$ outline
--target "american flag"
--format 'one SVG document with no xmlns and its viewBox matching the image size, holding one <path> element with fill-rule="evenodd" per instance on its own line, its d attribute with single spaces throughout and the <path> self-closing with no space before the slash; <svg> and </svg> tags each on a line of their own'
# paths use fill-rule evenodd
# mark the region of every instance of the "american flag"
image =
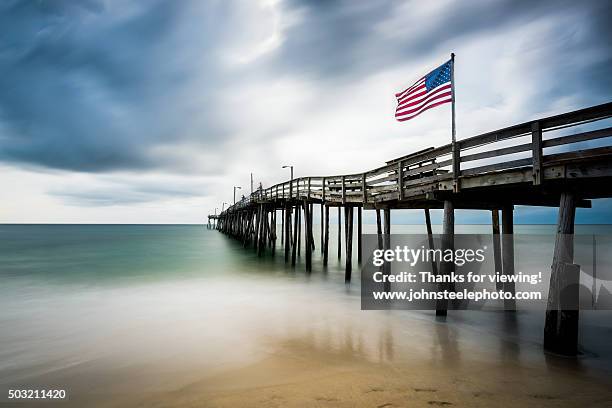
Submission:
<svg viewBox="0 0 612 408">
<path fill-rule="evenodd" d="M 452 102 L 452 90 L 451 77 L 452 61 L 449 60 L 420 79 L 406 90 L 400 92 L 395 95 L 398 101 L 395 116 L 398 121 L 407 121 L 417 116 L 427 110 L 446 103 Z"/>
</svg>

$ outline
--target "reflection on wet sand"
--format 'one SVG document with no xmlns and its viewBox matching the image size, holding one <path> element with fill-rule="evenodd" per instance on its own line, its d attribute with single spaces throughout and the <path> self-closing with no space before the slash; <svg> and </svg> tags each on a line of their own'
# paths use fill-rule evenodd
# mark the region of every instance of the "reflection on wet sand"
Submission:
<svg viewBox="0 0 612 408">
<path fill-rule="evenodd" d="M 174 392 L 124 400 L 116 406 L 131 405 L 146 407 L 177 406 L 213 406 L 217 407 L 254 406 L 272 407 L 289 406 L 351 407 L 356 406 L 390 407 L 395 406 L 534 406 L 576 407 L 583 406 L 603 407 L 612 402 L 612 393 L 606 383 L 576 376 L 571 369 L 552 368 L 538 364 L 519 364 L 517 347 L 507 347 L 502 342 L 499 350 L 481 350 L 461 341 L 461 331 L 443 323 L 430 325 L 418 321 L 408 330 L 387 316 L 381 315 L 365 324 L 354 321 L 303 329 L 284 339 L 265 339 L 271 353 L 258 362 L 191 383 Z M 514 318 L 508 316 L 505 324 L 513 325 Z"/>
<path fill-rule="evenodd" d="M 519 360 L 520 356 L 520 345 L 518 340 L 520 336 L 517 313 L 510 311 L 502 312 L 499 317 L 500 331 L 506 335 L 499 338 L 499 353 L 500 357 L 503 362 L 513 363 Z"/>
<path fill-rule="evenodd" d="M 458 335 L 454 329 L 446 325 L 444 321 L 438 321 L 434 326 L 435 336 L 433 336 L 434 342 L 432 342 L 431 355 L 432 362 L 442 363 L 445 366 L 450 367 L 454 367 L 460 363 L 460 351 L 458 346 L 457 337 Z"/>
</svg>

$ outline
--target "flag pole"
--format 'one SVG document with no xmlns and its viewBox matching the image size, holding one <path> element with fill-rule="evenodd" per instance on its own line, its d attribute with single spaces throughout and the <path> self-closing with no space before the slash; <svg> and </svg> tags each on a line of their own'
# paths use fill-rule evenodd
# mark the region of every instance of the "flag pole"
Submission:
<svg viewBox="0 0 612 408">
<path fill-rule="evenodd" d="M 459 173 L 460 175 L 460 152 L 457 145 L 456 138 L 455 104 L 455 92 L 454 69 L 454 62 L 455 54 L 451 52 L 451 72 L 452 114 L 452 140 L 451 147 L 452 163 L 453 185 L 453 190 L 455 193 L 459 192 L 460 186 Z"/>
<path fill-rule="evenodd" d="M 454 69 L 454 62 L 455 54 L 451 52 L 451 82 L 452 104 L 452 138 L 453 148 L 456 141 L 456 133 L 455 112 L 455 92 Z"/>
</svg>

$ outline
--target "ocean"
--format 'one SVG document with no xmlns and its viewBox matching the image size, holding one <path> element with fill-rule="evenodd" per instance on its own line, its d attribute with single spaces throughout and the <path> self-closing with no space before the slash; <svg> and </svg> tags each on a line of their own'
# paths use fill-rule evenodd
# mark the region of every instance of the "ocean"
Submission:
<svg viewBox="0 0 612 408">
<path fill-rule="evenodd" d="M 577 360 L 556 359 L 544 354 L 541 350 L 543 313 L 524 313 L 509 321 L 502 313 L 451 311 L 445 323 L 436 322 L 431 311 L 361 311 L 358 278 L 350 285 L 344 285 L 344 260 L 336 259 L 336 234 L 332 228 L 330 239 L 330 264 L 326 270 L 322 267 L 317 224 L 312 274 L 304 273 L 303 256 L 295 269 L 285 265 L 279 239 L 277 255 L 258 258 L 255 252 L 217 231 L 198 225 L 0 225 L 0 392 L 19 387 L 66 388 L 74 401 L 89 402 L 102 396 L 169 391 L 282 353 L 284 346 L 297 339 L 313 348 L 349 353 L 371 363 L 403 364 L 426 355 L 449 364 L 484 353 L 482 360 L 559 367 L 601 380 L 612 374 L 612 315 L 604 310 L 581 313 L 581 346 L 584 352 Z M 553 234 L 556 226 L 515 226 L 516 233 Z M 611 226 L 577 226 L 577 233 L 611 235 Z M 393 225 L 393 233 L 424 233 L 424 226 Z M 490 226 L 457 226 L 457 232 L 488 233 Z M 364 225 L 365 232 L 374 232 L 376 226 Z"/>
</svg>

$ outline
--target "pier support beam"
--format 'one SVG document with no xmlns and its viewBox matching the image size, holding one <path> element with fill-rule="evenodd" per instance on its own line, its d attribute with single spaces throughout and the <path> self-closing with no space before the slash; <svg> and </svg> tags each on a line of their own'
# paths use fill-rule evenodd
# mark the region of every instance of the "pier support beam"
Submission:
<svg viewBox="0 0 612 408">
<path fill-rule="evenodd" d="M 579 267 L 573 264 L 574 252 L 574 246 L 573 241 L 576 201 L 574 194 L 570 193 L 561 194 L 554 254 L 550 279 L 548 301 L 544 332 L 544 346 L 545 350 L 564 355 L 572 356 L 578 353 L 578 323 L 579 319 L 578 302 Z M 567 310 L 567 301 L 562 301 L 562 297 L 570 301 L 576 301 L 575 310 Z"/>
<path fill-rule="evenodd" d="M 502 208 L 502 233 L 503 273 L 505 275 L 511 276 L 515 274 L 514 267 L 514 248 L 513 215 L 513 205 Z M 507 311 L 511 311 L 516 309 L 516 303 L 514 299 L 504 299 L 504 309 Z M 515 292 L 515 282 L 505 282 L 503 286 L 505 291 L 514 294 Z"/>
<path fill-rule="evenodd" d="M 292 244 L 292 248 L 291 265 L 293 268 L 296 264 L 296 258 L 298 246 L 299 228 L 299 214 L 300 210 L 299 205 L 295 205 L 296 213 L 294 219 L 293 235 Z"/>
<path fill-rule="evenodd" d="M 443 254 L 448 249 L 453 249 L 454 245 L 454 206 L 453 202 L 445 199 L 444 204 L 443 228 L 442 243 L 442 248 Z M 436 317 L 447 317 L 448 301 L 444 299 L 436 301 Z M 450 262 L 441 262 L 440 271 L 442 275 L 449 275 L 453 268 L 453 264 Z M 441 284 L 441 289 L 450 289 L 449 284 Z"/>
<path fill-rule="evenodd" d="M 329 206 L 325 205 L 324 211 L 325 213 L 324 229 L 325 229 L 324 233 L 323 256 L 323 266 L 327 266 L 328 262 L 329 238 Z"/>
<path fill-rule="evenodd" d="M 277 228 L 276 219 L 277 213 L 276 208 L 274 208 L 271 213 L 271 238 L 270 243 L 272 254 L 273 255 L 275 255 L 277 236 L 276 230 Z"/>
<path fill-rule="evenodd" d="M 391 242 L 390 241 L 390 237 L 391 233 L 390 229 L 391 225 L 391 210 L 387 206 L 384 210 L 384 239 L 383 245 L 385 250 L 390 249 Z M 391 263 L 385 262 L 383 269 L 383 275 L 390 275 L 391 271 Z M 384 290 L 388 293 L 391 289 L 391 285 L 389 281 L 385 280 L 384 285 Z"/>
<path fill-rule="evenodd" d="M 324 251 L 323 244 L 324 246 L 324 206 L 323 201 L 320 205 L 320 241 L 321 253 L 325 252 Z"/>
<path fill-rule="evenodd" d="M 312 267 L 312 255 L 313 249 L 311 243 L 313 239 L 312 228 L 312 207 L 305 199 L 304 204 L 304 216 L 305 238 L 306 271 L 311 273 Z"/>
<path fill-rule="evenodd" d="M 425 214 L 426 228 L 427 229 L 428 239 L 429 248 L 433 250 L 435 249 L 431 223 L 430 212 L 429 208 L 424 210 Z M 434 275 L 438 275 L 438 266 L 436 261 L 434 257 L 433 256 L 431 261 L 432 267 L 432 272 Z"/>
<path fill-rule="evenodd" d="M 288 204 L 285 210 L 285 218 L 284 225 L 285 243 L 284 241 L 285 249 L 284 247 L 285 253 L 285 263 L 289 262 L 291 246 L 291 208 Z"/>
<path fill-rule="evenodd" d="M 499 220 L 499 211 L 495 208 L 492 212 L 492 228 L 493 240 L 494 262 L 495 274 L 503 274 L 501 253 L 500 225 Z M 503 289 L 503 282 L 497 281 L 496 284 L 496 289 L 499 290 Z"/>
<path fill-rule="evenodd" d="M 302 209 L 300 204 L 296 205 L 297 227 L 297 257 L 301 256 L 302 226 Z"/>
<path fill-rule="evenodd" d="M 346 283 L 350 282 L 352 273 L 352 251 L 353 229 L 353 207 L 345 207 L 345 242 L 346 246 L 345 263 L 345 281 Z"/>
<path fill-rule="evenodd" d="M 284 234 L 285 227 L 284 229 L 285 219 L 285 210 L 283 209 L 281 209 L 281 245 L 285 244 L 284 243 Z"/>
<path fill-rule="evenodd" d="M 376 208 L 376 212 L 377 230 L 378 245 L 378 249 L 382 249 L 383 248 L 382 229 L 381 216 L 381 212 L 379 208 Z"/>
<path fill-rule="evenodd" d="M 357 219 L 357 258 L 358 264 L 362 264 L 362 208 L 358 206 Z"/>
<path fill-rule="evenodd" d="M 338 259 L 341 259 L 341 207 L 338 207 L 338 246 L 337 250 L 338 254 Z"/>
</svg>

